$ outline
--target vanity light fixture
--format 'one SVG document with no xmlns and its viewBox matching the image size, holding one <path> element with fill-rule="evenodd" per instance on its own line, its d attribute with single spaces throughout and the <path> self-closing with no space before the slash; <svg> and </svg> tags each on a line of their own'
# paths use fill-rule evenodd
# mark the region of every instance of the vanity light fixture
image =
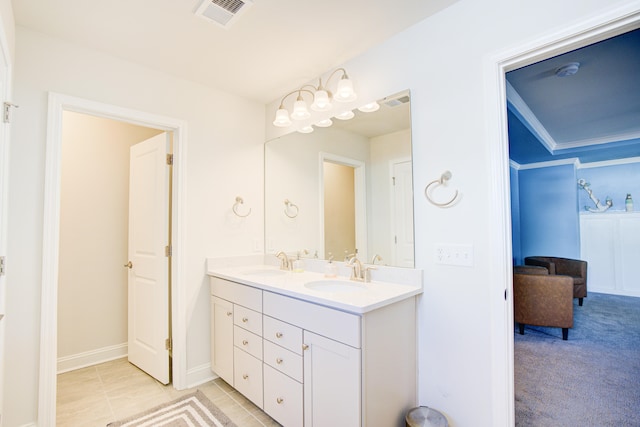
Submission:
<svg viewBox="0 0 640 427">
<path fill-rule="evenodd" d="M 348 120 L 354 117 L 355 115 L 352 110 L 348 110 L 335 116 L 336 119 L 343 120 Z"/>
<path fill-rule="evenodd" d="M 379 110 L 380 106 L 376 101 L 372 101 L 372 102 L 366 104 L 358 108 L 359 111 L 364 112 L 374 112 L 378 110 Z"/>
<path fill-rule="evenodd" d="M 323 112 L 333 109 L 332 99 L 339 102 L 351 102 L 356 100 L 357 96 L 353 88 L 353 84 L 344 68 L 338 68 L 331 73 L 323 86 L 322 78 L 319 78 L 317 86 L 308 84 L 283 96 L 273 122 L 273 125 L 279 127 L 286 127 L 292 124 L 291 119 L 296 120 L 305 120 L 312 117 L 304 97 L 306 95 L 311 95 L 312 101 L 310 107 L 312 111 Z M 335 92 L 335 95 L 327 88 L 332 78 L 339 73 L 342 73 Z M 293 94 L 297 94 L 297 98 L 293 105 L 293 109 L 290 115 L 284 104 L 286 99 Z"/>
</svg>

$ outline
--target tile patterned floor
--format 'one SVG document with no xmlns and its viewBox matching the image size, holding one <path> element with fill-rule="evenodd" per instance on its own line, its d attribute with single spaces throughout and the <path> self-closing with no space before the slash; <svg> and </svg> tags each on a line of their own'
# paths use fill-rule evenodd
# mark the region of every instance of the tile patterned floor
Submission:
<svg viewBox="0 0 640 427">
<path fill-rule="evenodd" d="M 177 391 L 171 385 L 164 386 L 130 363 L 124 358 L 61 374 L 57 378 L 57 427 L 104 427 L 109 423 L 143 411 L 199 389 L 239 427 L 276 427 L 281 426 L 222 380 L 217 379 L 191 389 Z"/>
</svg>

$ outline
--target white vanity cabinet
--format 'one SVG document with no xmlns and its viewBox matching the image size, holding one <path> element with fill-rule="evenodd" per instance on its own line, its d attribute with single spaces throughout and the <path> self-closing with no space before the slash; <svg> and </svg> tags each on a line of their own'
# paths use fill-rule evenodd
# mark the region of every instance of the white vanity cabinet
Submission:
<svg viewBox="0 0 640 427">
<path fill-rule="evenodd" d="M 213 371 L 259 407 L 263 408 L 262 329 L 262 291 L 252 287 L 217 278 L 211 277 L 210 281 L 211 289 L 211 366 Z"/>
<path fill-rule="evenodd" d="M 404 427 L 404 416 L 417 402 L 416 313 L 416 296 L 410 296 L 363 313 L 353 313 L 273 292 L 240 284 L 211 276 L 212 310 L 212 369 L 281 424 L 285 427 L 326 427 L 330 426 L 353 427 Z M 222 355 L 229 356 L 225 349 L 216 349 L 215 346 L 228 346 L 233 352 L 233 383 L 216 370 Z M 233 314 L 229 316 L 224 310 L 226 306 L 217 299 L 232 302 Z M 228 317 L 233 317 L 231 345 L 228 336 Z M 236 295 L 235 291 L 246 294 L 244 299 Z M 253 306 L 245 298 L 250 294 Z M 259 300 L 261 304 L 259 309 L 255 303 Z M 255 319 L 259 313 L 261 321 Z M 262 344 L 258 350 L 256 342 Z"/>
</svg>

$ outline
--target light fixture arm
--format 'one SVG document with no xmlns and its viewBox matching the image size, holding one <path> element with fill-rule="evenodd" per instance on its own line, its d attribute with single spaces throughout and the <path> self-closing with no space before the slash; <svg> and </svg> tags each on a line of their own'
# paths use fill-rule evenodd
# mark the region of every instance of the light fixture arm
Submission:
<svg viewBox="0 0 640 427">
<path fill-rule="evenodd" d="M 306 86 L 304 86 L 300 88 L 290 92 L 283 96 L 280 103 L 279 108 L 279 109 L 283 109 L 284 107 L 284 101 L 291 95 L 297 93 L 299 98 L 302 98 L 301 92 L 306 92 L 312 95 L 313 97 L 313 92 L 303 88 Z"/>
</svg>

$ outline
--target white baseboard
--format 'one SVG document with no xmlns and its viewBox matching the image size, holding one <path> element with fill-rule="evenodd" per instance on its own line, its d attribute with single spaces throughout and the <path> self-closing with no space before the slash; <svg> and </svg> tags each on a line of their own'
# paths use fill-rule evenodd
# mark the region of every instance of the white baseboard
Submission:
<svg viewBox="0 0 640 427">
<path fill-rule="evenodd" d="M 211 367 L 210 363 L 207 363 L 188 370 L 187 373 L 187 388 L 192 388 L 212 380 L 219 377 L 211 371 Z"/>
<path fill-rule="evenodd" d="M 102 363 L 124 357 L 128 356 L 128 347 L 127 343 L 124 343 L 116 345 L 102 348 L 72 355 L 63 357 L 57 359 L 57 372 L 58 374 Z"/>
</svg>

